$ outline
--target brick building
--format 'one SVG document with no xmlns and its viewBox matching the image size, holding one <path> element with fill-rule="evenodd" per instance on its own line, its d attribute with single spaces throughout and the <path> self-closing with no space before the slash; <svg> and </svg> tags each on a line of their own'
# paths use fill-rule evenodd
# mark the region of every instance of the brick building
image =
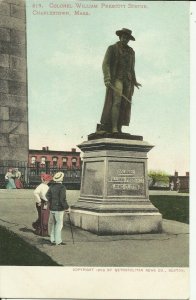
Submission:
<svg viewBox="0 0 196 300">
<path fill-rule="evenodd" d="M 172 182 L 173 186 L 173 190 L 175 190 L 181 192 L 189 192 L 189 172 L 185 172 L 187 173 L 183 176 L 179 176 L 178 172 L 175 171 L 174 175 L 169 177 L 169 178 L 170 187 Z"/>
<path fill-rule="evenodd" d="M 75 148 L 72 148 L 71 151 L 66 151 L 50 150 L 48 146 L 46 147 L 42 147 L 42 149 L 41 150 L 31 149 L 29 151 L 29 166 L 34 167 L 32 166 L 37 166 L 45 168 L 56 168 L 60 169 L 61 168 L 65 169 L 68 168 L 68 169 L 73 168 L 79 168 L 81 167 L 81 163 L 80 152 L 77 152 Z"/>
</svg>

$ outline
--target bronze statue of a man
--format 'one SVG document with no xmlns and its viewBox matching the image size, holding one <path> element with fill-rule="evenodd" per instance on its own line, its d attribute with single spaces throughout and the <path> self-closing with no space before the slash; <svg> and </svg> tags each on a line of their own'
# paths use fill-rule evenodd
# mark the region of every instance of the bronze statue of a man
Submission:
<svg viewBox="0 0 196 300">
<path fill-rule="evenodd" d="M 102 114 L 100 130 L 103 132 L 108 132 L 117 133 L 121 132 L 122 126 L 128 126 L 130 121 L 131 109 L 131 101 L 135 85 L 138 89 L 141 84 L 137 82 L 134 69 L 135 61 L 135 53 L 133 49 L 127 45 L 130 40 L 136 41 L 132 35 L 132 31 L 128 29 L 124 28 L 121 30 L 116 31 L 116 35 L 119 36 L 120 41 L 108 47 L 104 59 L 102 69 L 103 67 L 104 81 L 107 88 L 105 102 Z"/>
</svg>

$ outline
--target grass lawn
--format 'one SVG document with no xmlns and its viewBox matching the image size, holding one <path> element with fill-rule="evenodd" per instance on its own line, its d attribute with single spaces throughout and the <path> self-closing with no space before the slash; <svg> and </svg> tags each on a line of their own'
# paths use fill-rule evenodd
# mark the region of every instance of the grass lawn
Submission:
<svg viewBox="0 0 196 300">
<path fill-rule="evenodd" d="M 57 266 L 59 265 L 50 258 L 50 257 L 43 253 L 33 246 L 32 246 L 19 237 L 14 233 L 0 226 L 0 265 L 24 266 Z"/>
<path fill-rule="evenodd" d="M 158 208 L 160 212 L 163 216 L 163 218 L 171 220 L 173 220 L 189 224 L 189 196 L 182 196 L 162 195 L 150 195 L 150 200 L 153 204 L 154 206 Z"/>
</svg>

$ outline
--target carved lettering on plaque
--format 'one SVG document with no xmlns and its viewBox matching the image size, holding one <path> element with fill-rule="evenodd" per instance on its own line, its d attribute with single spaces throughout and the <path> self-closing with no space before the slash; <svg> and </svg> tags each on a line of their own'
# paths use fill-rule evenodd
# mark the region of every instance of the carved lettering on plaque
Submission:
<svg viewBox="0 0 196 300">
<path fill-rule="evenodd" d="M 118 169 L 117 172 L 117 176 L 114 176 L 110 178 L 108 182 L 111 183 L 112 183 L 112 188 L 115 190 L 134 190 L 136 191 L 141 189 L 141 183 L 143 186 L 144 182 L 144 177 L 140 176 L 135 176 L 136 172 L 134 169 L 129 170 L 123 169 Z"/>
</svg>

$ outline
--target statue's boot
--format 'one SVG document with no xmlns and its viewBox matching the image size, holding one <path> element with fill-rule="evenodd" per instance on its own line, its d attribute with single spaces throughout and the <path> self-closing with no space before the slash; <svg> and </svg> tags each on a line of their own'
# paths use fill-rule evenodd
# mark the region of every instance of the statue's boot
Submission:
<svg viewBox="0 0 196 300">
<path fill-rule="evenodd" d="M 97 124 L 96 134 L 100 134 L 98 135 L 102 134 L 105 134 L 107 132 L 106 128 L 104 124 Z"/>
</svg>

